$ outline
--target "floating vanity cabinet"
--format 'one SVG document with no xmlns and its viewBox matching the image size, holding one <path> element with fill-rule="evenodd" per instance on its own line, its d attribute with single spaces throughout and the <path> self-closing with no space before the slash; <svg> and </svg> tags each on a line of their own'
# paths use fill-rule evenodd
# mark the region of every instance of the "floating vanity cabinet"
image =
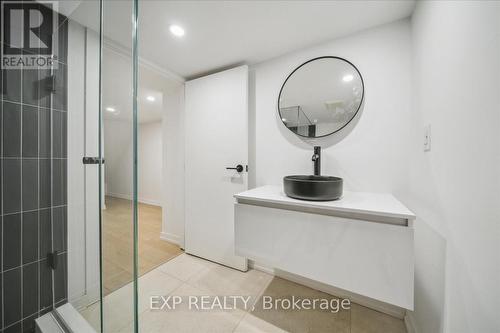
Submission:
<svg viewBox="0 0 500 333">
<path fill-rule="evenodd" d="M 413 311 L 414 267 L 413 236 L 414 214 L 390 194 L 345 192 L 342 198 L 336 201 L 320 202 L 298 200 L 287 197 L 280 186 L 264 186 L 235 195 L 235 247 L 237 255 L 244 256 L 257 262 L 338 288 Z"/>
</svg>

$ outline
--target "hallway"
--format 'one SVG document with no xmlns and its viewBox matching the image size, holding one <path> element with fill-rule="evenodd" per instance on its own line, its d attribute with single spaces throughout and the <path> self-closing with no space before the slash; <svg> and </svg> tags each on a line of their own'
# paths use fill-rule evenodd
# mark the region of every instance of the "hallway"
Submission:
<svg viewBox="0 0 500 333">
<path fill-rule="evenodd" d="M 106 208 L 103 212 L 103 287 L 105 296 L 132 281 L 133 275 L 133 260 L 132 251 L 133 247 L 132 213 L 132 201 L 113 197 L 106 196 Z M 139 277 L 182 253 L 181 249 L 177 245 L 160 239 L 162 207 L 139 203 L 139 229 L 138 233 Z"/>
</svg>

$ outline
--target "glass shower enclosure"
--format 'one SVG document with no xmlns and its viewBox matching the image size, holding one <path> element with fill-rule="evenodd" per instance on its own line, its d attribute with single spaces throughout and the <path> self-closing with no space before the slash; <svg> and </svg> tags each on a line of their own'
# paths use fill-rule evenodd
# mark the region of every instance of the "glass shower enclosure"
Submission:
<svg viewBox="0 0 500 333">
<path fill-rule="evenodd" d="M 137 58 L 137 32 L 138 0 L 109 1 L 92 0 L 86 1 L 1 1 L 2 37 L 0 132 L 0 332 L 34 332 L 37 324 L 42 333 L 49 317 L 62 331 L 76 324 L 67 317 L 78 312 L 96 332 L 114 332 L 125 323 L 125 331 L 137 331 Z M 107 214 L 106 182 L 103 120 L 106 116 L 120 119 L 129 144 L 115 148 L 125 151 L 128 158 L 122 161 L 130 195 L 119 217 Z M 119 77 L 113 76 L 106 71 L 106 65 L 119 54 L 123 67 Z M 130 32 L 123 40 L 111 42 L 106 36 L 117 29 Z M 109 297 L 120 298 L 120 307 L 110 306 Z"/>
</svg>

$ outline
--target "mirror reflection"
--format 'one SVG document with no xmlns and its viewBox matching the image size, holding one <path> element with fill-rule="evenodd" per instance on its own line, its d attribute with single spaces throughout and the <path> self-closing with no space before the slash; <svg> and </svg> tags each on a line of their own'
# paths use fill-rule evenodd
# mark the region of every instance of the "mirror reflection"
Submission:
<svg viewBox="0 0 500 333">
<path fill-rule="evenodd" d="M 360 73 L 355 66 L 348 61 L 338 57 L 328 56 L 313 59 L 303 64 L 293 71 L 285 81 L 281 89 L 278 102 L 280 117 L 286 127 L 299 136 L 312 138 L 325 136 L 335 133 L 347 125 L 356 115 L 362 104 L 364 93 L 364 84 Z"/>
</svg>

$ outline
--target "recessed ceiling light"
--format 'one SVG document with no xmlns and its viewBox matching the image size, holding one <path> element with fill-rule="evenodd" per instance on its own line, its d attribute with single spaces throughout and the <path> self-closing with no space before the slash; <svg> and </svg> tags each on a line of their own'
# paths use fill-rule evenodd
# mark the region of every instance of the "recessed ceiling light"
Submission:
<svg viewBox="0 0 500 333">
<path fill-rule="evenodd" d="M 154 102 L 155 101 L 155 97 L 153 96 L 147 96 L 146 99 L 151 102 Z"/>
<path fill-rule="evenodd" d="M 185 32 L 183 28 L 177 25 L 171 25 L 169 29 L 172 34 L 178 37 L 180 37 L 184 36 Z"/>
<path fill-rule="evenodd" d="M 285 122 L 288 120 L 286 118 L 282 118 L 282 121 Z"/>
<path fill-rule="evenodd" d="M 348 82 L 352 81 L 354 77 L 352 76 L 354 75 L 349 74 L 345 75 L 342 79 L 344 82 Z"/>
<path fill-rule="evenodd" d="M 106 107 L 106 111 L 113 113 L 116 112 L 116 109 L 112 107 Z"/>
</svg>

